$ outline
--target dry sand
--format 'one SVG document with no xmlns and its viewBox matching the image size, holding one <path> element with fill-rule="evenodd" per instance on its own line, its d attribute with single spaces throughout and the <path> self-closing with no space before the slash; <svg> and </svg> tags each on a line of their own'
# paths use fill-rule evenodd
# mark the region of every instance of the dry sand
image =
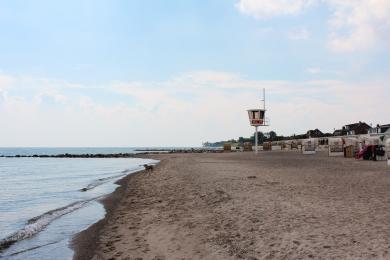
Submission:
<svg viewBox="0 0 390 260">
<path fill-rule="evenodd" d="M 324 152 L 310 157 L 294 152 L 273 151 L 261 153 L 257 156 L 251 153 L 197 154 L 175 154 L 151 156 L 162 160 L 152 173 L 142 172 L 129 176 L 121 181 L 121 187 L 104 202 L 108 212 L 106 218 L 80 234 L 75 238 L 76 259 L 264 259 L 346 259 L 390 258 L 390 168 L 383 162 L 359 161 L 341 158 L 329 158 Z"/>
</svg>

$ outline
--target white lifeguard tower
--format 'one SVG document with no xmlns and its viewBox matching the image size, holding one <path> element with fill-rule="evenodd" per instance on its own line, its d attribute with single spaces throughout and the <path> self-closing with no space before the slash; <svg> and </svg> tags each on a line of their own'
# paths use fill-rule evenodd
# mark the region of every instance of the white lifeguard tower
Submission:
<svg viewBox="0 0 390 260">
<path fill-rule="evenodd" d="M 266 108 L 265 107 L 265 89 L 263 89 L 263 99 L 261 100 L 263 103 L 263 109 L 251 109 L 247 110 L 250 123 L 250 125 L 255 127 L 255 152 L 257 155 L 258 151 L 258 127 L 261 126 L 269 126 L 269 119 L 265 117 Z"/>
</svg>

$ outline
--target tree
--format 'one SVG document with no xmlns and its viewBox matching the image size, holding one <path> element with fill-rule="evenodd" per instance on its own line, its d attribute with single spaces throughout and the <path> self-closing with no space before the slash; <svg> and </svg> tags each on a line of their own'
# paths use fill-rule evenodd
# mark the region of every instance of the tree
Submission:
<svg viewBox="0 0 390 260">
<path fill-rule="evenodd" d="M 258 135 L 258 143 L 260 144 L 264 142 L 266 138 L 265 138 L 264 134 L 260 131 L 259 130 L 257 137 Z M 255 135 L 253 135 L 250 137 L 250 141 L 254 144 L 255 144 Z"/>
<path fill-rule="evenodd" d="M 269 138 L 271 141 L 276 140 L 277 136 L 276 132 L 272 131 L 270 131 L 269 134 Z"/>
<path fill-rule="evenodd" d="M 258 132 L 258 141 L 259 143 L 263 143 L 265 139 L 265 137 L 263 133 L 262 132 Z"/>
</svg>

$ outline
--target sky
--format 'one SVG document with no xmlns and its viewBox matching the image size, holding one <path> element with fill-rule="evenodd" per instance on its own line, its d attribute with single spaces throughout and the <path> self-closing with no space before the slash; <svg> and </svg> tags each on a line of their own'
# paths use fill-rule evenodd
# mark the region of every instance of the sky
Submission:
<svg viewBox="0 0 390 260">
<path fill-rule="evenodd" d="M 254 129 L 250 126 L 246 110 L 261 107 L 262 89 L 266 89 L 267 113 L 271 126 L 260 129 L 265 132 L 273 130 L 280 135 L 300 134 L 316 128 L 328 133 L 346 124 L 363 121 L 373 125 L 390 123 L 390 1 L 386 0 L 145 0 L 89 0 L 45 1 L 1 0 L 0 6 L 0 147 L 81 146 L 200 146 L 202 142 L 224 140 L 253 134 Z"/>
</svg>

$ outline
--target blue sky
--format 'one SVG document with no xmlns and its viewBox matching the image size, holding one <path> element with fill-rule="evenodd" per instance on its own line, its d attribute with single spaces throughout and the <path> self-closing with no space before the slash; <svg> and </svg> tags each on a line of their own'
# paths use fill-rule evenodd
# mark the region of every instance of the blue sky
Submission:
<svg viewBox="0 0 390 260">
<path fill-rule="evenodd" d="M 0 140 L 1 146 L 129 146 L 200 145 L 202 141 L 249 136 L 253 131 L 248 125 L 245 110 L 259 104 L 260 89 L 266 87 L 269 98 L 269 113 L 273 129 L 282 134 L 300 133 L 308 129 L 318 127 L 325 131 L 331 131 L 345 123 L 362 120 L 372 123 L 387 123 L 390 114 L 386 111 L 379 113 L 390 94 L 388 79 L 390 68 L 389 36 L 390 28 L 390 3 L 378 0 L 272 0 L 148 1 L 14 1 L 0 2 L 0 111 L 3 115 L 4 126 Z M 367 108 L 358 113 L 363 105 Z"/>
</svg>

